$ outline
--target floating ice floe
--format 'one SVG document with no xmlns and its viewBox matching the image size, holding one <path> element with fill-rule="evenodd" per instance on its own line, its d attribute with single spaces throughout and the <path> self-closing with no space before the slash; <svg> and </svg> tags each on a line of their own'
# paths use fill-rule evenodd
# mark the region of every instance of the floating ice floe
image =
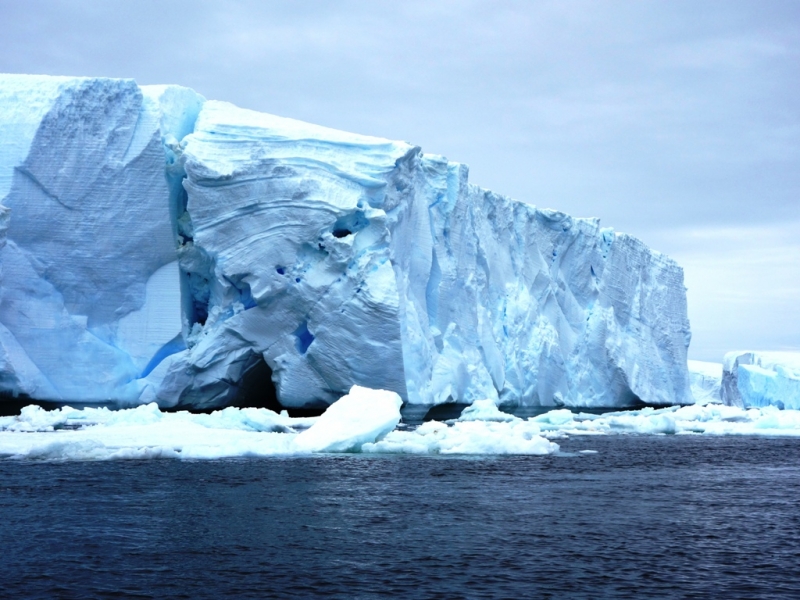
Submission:
<svg viewBox="0 0 800 600">
<path fill-rule="evenodd" d="M 800 410 L 781 410 L 774 406 L 747 409 L 715 404 L 615 412 L 598 415 L 558 409 L 525 420 L 502 412 L 492 403 L 480 401 L 465 410 L 461 418 L 446 422 L 429 421 L 412 430 L 399 426 L 401 401 L 395 392 L 353 387 L 350 393 L 331 406 L 320 418 L 293 418 L 261 408 L 227 408 L 207 415 L 184 412 L 163 412 L 154 404 L 119 411 L 97 408 L 45 410 L 36 406 L 25 407 L 18 416 L 0 418 L 0 457 L 21 459 L 92 460 L 151 458 L 209 459 L 232 457 L 255 457 L 325 453 L 502 455 L 507 454 L 547 455 L 560 451 L 556 440 L 575 435 L 649 434 L 761 435 L 800 436 Z"/>
<path fill-rule="evenodd" d="M 544 455 L 559 451 L 558 444 L 551 442 L 540 435 L 541 431 L 536 423 L 519 419 L 507 422 L 487 421 L 457 421 L 451 425 L 436 421 L 426 422 L 412 431 L 394 430 L 379 442 L 362 445 L 362 452 L 371 453 L 429 454 L 521 454 Z"/>
<path fill-rule="evenodd" d="M 300 451 L 313 452 L 349 452 L 358 451 L 364 444 L 376 441 L 396 428 L 401 418 L 400 409 L 403 402 L 397 393 L 384 390 L 373 390 L 353 385 L 349 394 L 330 406 L 309 429 L 298 435 L 294 442 L 294 447 Z"/>
<path fill-rule="evenodd" d="M 695 434 L 718 435 L 771 435 L 800 436 L 800 410 L 781 410 L 773 406 L 761 408 L 745 409 L 717 404 L 697 405 L 655 409 L 650 407 L 639 410 L 613 412 L 601 414 L 573 413 L 565 409 L 556 410 L 528 419 L 540 426 L 544 435 L 619 434 L 623 433 L 642 434 Z"/>
</svg>

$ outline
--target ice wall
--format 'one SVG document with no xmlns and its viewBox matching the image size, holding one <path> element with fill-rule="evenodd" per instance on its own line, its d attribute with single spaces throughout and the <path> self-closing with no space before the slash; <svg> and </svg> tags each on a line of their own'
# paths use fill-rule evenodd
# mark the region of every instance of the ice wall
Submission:
<svg viewBox="0 0 800 600">
<path fill-rule="evenodd" d="M 6 244 L 0 254 L 3 282 L 0 302 L 1 390 L 38 398 L 213 407 L 234 402 L 246 373 L 267 364 L 281 404 L 293 407 L 330 405 L 354 384 L 394 391 L 407 402 L 425 405 L 490 399 L 501 404 L 601 406 L 691 403 L 685 355 L 690 336 L 681 268 L 629 236 L 600 228 L 597 219 L 578 219 L 499 196 L 468 183 L 467 168 L 404 143 L 346 133 L 202 99 L 189 90 L 174 87 L 140 88 L 132 81 L 5 76 L 0 81 L 0 128 L 15 140 L 0 152 L 0 184 L 9 187 L 2 204 L 10 210 Z M 7 214 L 0 211 L 0 234 Z"/>
<path fill-rule="evenodd" d="M 197 403 L 216 395 L 215 403 L 232 394 L 229 384 L 262 355 L 273 371 L 282 404 L 292 406 L 331 402 L 355 384 L 394 390 L 411 403 L 471 402 L 485 397 L 507 404 L 605 406 L 690 402 L 685 359 L 689 333 L 681 268 L 631 237 L 600 228 L 597 220 L 576 219 L 502 197 L 467 183 L 467 168 L 402 143 L 344 133 L 242 109 L 224 103 L 207 102 L 185 144 L 187 207 L 181 259 L 194 282 L 194 331 L 189 350 L 166 378 L 160 402 L 179 396 Z"/>
<path fill-rule="evenodd" d="M 726 405 L 744 408 L 772 406 L 789 409 L 800 409 L 800 352 L 746 352 L 734 351 L 726 354 L 723 365 L 722 388 L 722 400 Z"/>
<path fill-rule="evenodd" d="M 200 104 L 194 91 L 175 88 L 141 89 L 131 80 L 60 78 L 5 75 L 0 78 L 0 133 L 4 142 L 0 154 L 0 179 L 6 242 L 0 253 L 2 283 L 0 290 L 0 358 L 3 391 L 51 400 L 138 402 L 145 383 L 139 379 L 148 362 L 159 348 L 181 333 L 180 292 L 168 182 L 165 176 L 164 135 L 189 131 Z"/>
</svg>

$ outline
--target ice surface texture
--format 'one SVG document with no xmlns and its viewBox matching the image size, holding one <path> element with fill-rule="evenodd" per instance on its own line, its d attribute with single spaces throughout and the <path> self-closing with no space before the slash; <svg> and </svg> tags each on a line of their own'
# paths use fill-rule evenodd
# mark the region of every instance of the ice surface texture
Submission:
<svg viewBox="0 0 800 600">
<path fill-rule="evenodd" d="M 721 393 L 721 389 L 723 370 L 723 365 L 719 363 L 691 360 L 688 360 L 688 364 L 691 392 L 695 402 L 696 403 L 722 402 Z"/>
<path fill-rule="evenodd" d="M 85 79 L 1 76 L 0 83 L 0 186 L 7 224 L 5 244 L 0 254 L 1 275 L 0 322 L 0 379 L 3 391 L 49 400 L 139 402 L 149 383 L 141 378 L 150 361 L 164 345 L 181 333 L 180 288 L 169 182 L 166 176 L 163 138 L 187 133 L 192 127 L 200 102 L 192 91 L 175 88 L 141 89 L 131 80 Z"/>
<path fill-rule="evenodd" d="M 800 409 L 800 352 L 734 352 L 725 354 L 722 379 L 722 400 L 726 405 L 747 408 L 773 405 L 780 408 Z"/>
<path fill-rule="evenodd" d="M 685 356 L 690 337 L 682 269 L 630 236 L 600 228 L 597 219 L 577 219 L 497 195 L 468 183 L 466 167 L 400 142 L 346 133 L 209 101 L 181 87 L 139 87 L 131 80 L 0 76 L 0 188 L 1 208 L 0 390 L 41 399 L 212 408 L 233 403 L 246 372 L 267 363 L 281 404 L 288 407 L 328 406 L 356 384 L 396 392 L 404 402 L 422 405 L 489 399 L 500 405 L 626 406 L 692 402 Z"/>
</svg>

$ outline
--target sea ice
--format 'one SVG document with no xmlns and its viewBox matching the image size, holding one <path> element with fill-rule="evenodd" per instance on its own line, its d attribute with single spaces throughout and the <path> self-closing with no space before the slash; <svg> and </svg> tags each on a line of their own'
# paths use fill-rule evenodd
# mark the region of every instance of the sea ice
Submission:
<svg viewBox="0 0 800 600">
<path fill-rule="evenodd" d="M 532 422 L 517 419 L 510 422 L 484 421 L 458 421 L 451 425 L 435 421 L 429 421 L 411 431 L 396 430 L 388 434 L 383 440 L 373 443 L 364 444 L 362 451 L 368 453 L 429 454 L 522 454 L 543 455 L 558 452 L 558 445 L 542 437 L 538 425 Z"/>
<path fill-rule="evenodd" d="M 35 406 L 26 407 L 17 417 L 0 417 L 0 459 L 94 460 L 162 458 L 209 459 L 232 457 L 259 457 L 338 452 L 378 454 L 459 454 L 491 455 L 514 454 L 546 455 L 560 451 L 556 440 L 575 435 L 658 434 L 800 436 L 800 411 L 770 407 L 745 409 L 718 404 L 680 406 L 614 412 L 600 415 L 559 409 L 528 419 L 496 420 L 497 415 L 480 404 L 470 415 L 485 414 L 490 420 L 456 420 L 446 423 L 431 420 L 414 429 L 396 427 L 399 420 L 399 400 L 396 393 L 355 387 L 343 401 L 335 403 L 319 418 L 296 419 L 264 409 L 230 407 L 210 414 L 164 413 L 154 403 L 116 411 L 100 408 L 44 410 Z"/>
</svg>

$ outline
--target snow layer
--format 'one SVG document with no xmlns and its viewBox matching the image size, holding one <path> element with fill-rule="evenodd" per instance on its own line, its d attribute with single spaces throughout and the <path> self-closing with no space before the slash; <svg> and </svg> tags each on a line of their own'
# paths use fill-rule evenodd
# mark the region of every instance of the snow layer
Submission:
<svg viewBox="0 0 800 600">
<path fill-rule="evenodd" d="M 721 402 L 721 387 L 723 371 L 723 364 L 703 361 L 688 360 L 688 366 L 691 392 L 695 402 L 703 404 L 711 402 Z"/>
<path fill-rule="evenodd" d="M 267 362 L 279 401 L 286 407 L 325 407 L 357 385 L 389 390 L 415 405 L 488 400 L 506 405 L 622 406 L 692 402 L 685 354 L 690 339 L 682 271 L 674 262 L 629 236 L 601 228 L 597 219 L 578 219 L 518 202 L 468 184 L 467 168 L 404 143 L 342 132 L 207 100 L 187 89 L 170 86 L 140 87 L 130 80 L 0 76 L 0 247 L 0 392 L 52 400 L 214 408 L 233 403 L 246 373 Z"/>
<path fill-rule="evenodd" d="M 727 405 L 747 408 L 752 407 L 776 406 L 782 408 L 800 409 L 800 353 L 794 352 L 730 352 L 725 355 L 722 380 L 722 400 Z"/>
</svg>

